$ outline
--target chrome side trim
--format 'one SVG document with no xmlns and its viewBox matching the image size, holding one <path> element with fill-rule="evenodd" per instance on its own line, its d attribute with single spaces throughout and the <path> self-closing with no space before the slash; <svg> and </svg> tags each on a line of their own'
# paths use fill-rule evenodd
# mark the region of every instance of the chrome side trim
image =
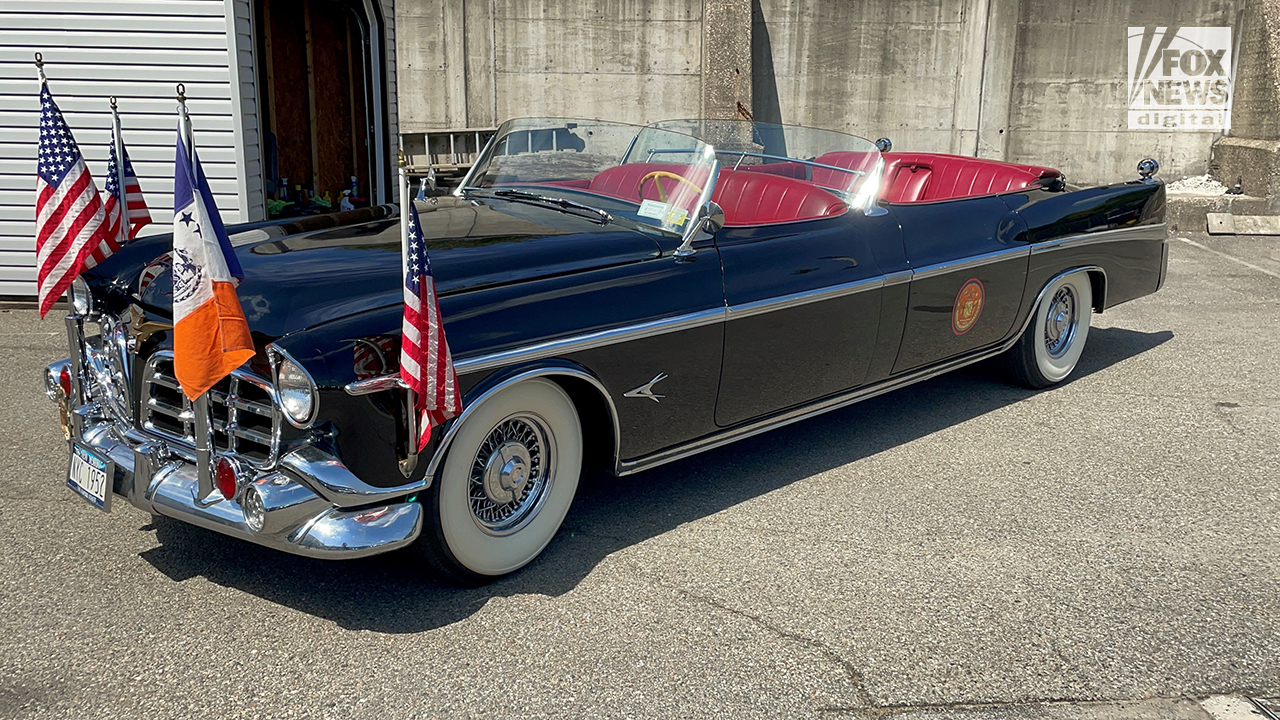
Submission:
<svg viewBox="0 0 1280 720">
<path fill-rule="evenodd" d="M 1098 243 L 1124 241 L 1163 241 L 1167 239 L 1167 223 L 1156 224 L 1116 229 L 1055 239 L 1032 245 L 1032 254 L 1036 255 L 1061 249 L 1073 248 Z"/>
<path fill-rule="evenodd" d="M 455 370 L 458 375 L 495 369 L 515 364 L 549 358 L 586 350 L 695 328 L 724 321 L 727 313 L 726 308 L 718 308 L 592 333 L 553 340 L 511 350 L 455 360 Z M 356 396 L 405 387 L 397 373 L 349 383 L 344 388 L 348 394 Z"/>
<path fill-rule="evenodd" d="M 875 385 L 862 388 L 768 417 L 644 457 L 628 461 L 617 461 L 614 472 L 621 477 L 677 460 L 853 404 L 945 373 L 1000 354 L 1013 346 L 1026 330 L 1035 314 L 1033 309 L 1027 315 L 1018 331 L 1002 343 L 946 362 L 885 380 Z M 1048 289 L 1056 282 L 1066 276 L 1084 271 L 1104 271 L 1098 266 L 1080 266 L 1057 274 L 1042 287 L 1031 307 L 1038 308 Z"/>
<path fill-rule="evenodd" d="M 908 283 L 912 280 L 913 274 L 913 270 L 903 270 L 886 274 L 884 277 L 884 287 L 891 287 L 901 284 Z"/>
<path fill-rule="evenodd" d="M 982 266 L 1015 258 L 1019 256 L 1028 257 L 1031 253 L 1030 246 L 1023 246 L 1000 250 L 976 256 L 925 266 L 914 270 L 912 280 L 921 280 L 940 275 Z"/>
<path fill-rule="evenodd" d="M 613 456 L 616 465 L 620 452 L 620 426 L 618 414 L 614 400 L 601 382 L 594 376 L 582 370 L 562 366 L 538 368 L 519 373 L 486 390 L 476 397 L 465 402 L 463 412 L 457 417 L 451 420 L 445 433 L 431 458 L 422 481 L 423 488 L 429 487 L 448 449 L 461 426 L 476 408 L 505 388 L 522 381 L 535 378 L 561 376 L 584 380 L 593 386 L 605 400 L 611 417 L 614 443 Z"/>
<path fill-rule="evenodd" d="M 521 348 L 455 361 L 455 368 L 458 375 L 495 369 L 509 365 L 554 357 L 619 343 L 623 343 L 669 333 L 692 329 L 725 321 L 726 311 L 723 307 L 636 324 L 624 327 L 544 342 Z"/>
<path fill-rule="evenodd" d="M 407 385 L 397 373 L 352 382 L 343 387 L 349 395 L 358 396 L 394 389 L 408 389 Z"/>
<path fill-rule="evenodd" d="M 817 289 L 730 306 L 728 309 L 727 320 L 733 320 L 796 307 L 811 303 L 829 300 L 870 290 L 880 289 L 885 283 L 884 277 L 878 276 L 849 283 Z"/>
</svg>

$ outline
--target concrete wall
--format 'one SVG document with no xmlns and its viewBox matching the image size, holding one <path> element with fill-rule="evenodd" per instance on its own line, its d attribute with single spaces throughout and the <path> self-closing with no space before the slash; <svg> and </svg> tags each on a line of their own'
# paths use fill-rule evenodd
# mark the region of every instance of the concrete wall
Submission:
<svg viewBox="0 0 1280 720">
<path fill-rule="evenodd" d="M 509 117 L 540 115 L 591 117 L 639 122 L 694 115 L 731 117 L 738 102 L 758 119 L 835 129 L 871 138 L 890 136 L 898 149 L 966 154 L 1059 167 L 1074 181 L 1085 183 L 1133 177 L 1137 161 L 1149 154 L 1161 160 L 1165 179 L 1206 172 L 1213 132 L 1128 131 L 1126 109 L 1127 27 L 1143 25 L 1236 26 L 1245 0 L 742 0 L 492 0 L 397 0 L 400 70 L 405 89 L 400 98 L 401 131 L 489 126 Z"/>
<path fill-rule="evenodd" d="M 507 118 L 545 115 L 608 119 L 641 123 L 667 118 L 699 115 L 702 106 L 703 0 L 499 0 L 491 4 L 460 0 L 402 0 L 396 4 L 402 91 L 400 103 L 401 132 L 408 133 L 432 129 L 492 126 Z"/>
<path fill-rule="evenodd" d="M 1168 180 L 1207 173 L 1210 146 L 1219 135 L 1212 132 L 1131 131 L 1127 130 L 1126 33 L 1127 26 L 1235 26 L 1243 3 L 1236 0 L 1021 0 L 1009 117 L 1007 160 L 1056 166 L 1077 182 L 1094 182 L 1133 174 L 1133 166 L 1144 156 L 1156 157 L 1162 164 L 1161 175 Z"/>
</svg>

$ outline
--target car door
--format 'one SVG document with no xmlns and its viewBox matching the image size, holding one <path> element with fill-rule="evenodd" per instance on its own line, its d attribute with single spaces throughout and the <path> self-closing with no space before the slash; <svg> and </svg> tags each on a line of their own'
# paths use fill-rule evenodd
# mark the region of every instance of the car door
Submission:
<svg viewBox="0 0 1280 720">
<path fill-rule="evenodd" d="M 1018 315 L 1026 279 L 1030 249 L 1025 240 L 1025 223 L 996 195 L 939 202 L 898 204 L 892 208 L 902 227 L 904 248 L 912 268 L 908 312 L 902 342 L 894 368 L 897 374 L 1006 339 Z"/>
<path fill-rule="evenodd" d="M 855 210 L 836 218 L 747 228 L 724 227 L 715 238 L 723 267 L 727 315 L 720 387 L 715 414 L 716 425 L 724 427 L 851 388 L 863 382 L 876 351 L 884 276 L 873 249 L 877 241 L 899 247 L 897 223 L 888 215 L 869 217 Z"/>
</svg>

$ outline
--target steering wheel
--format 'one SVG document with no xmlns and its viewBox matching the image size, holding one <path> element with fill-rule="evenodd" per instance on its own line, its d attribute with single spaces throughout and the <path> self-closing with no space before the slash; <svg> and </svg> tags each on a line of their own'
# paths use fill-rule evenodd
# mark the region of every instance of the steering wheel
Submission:
<svg viewBox="0 0 1280 720">
<path fill-rule="evenodd" d="M 639 199 L 643 202 L 643 187 L 646 181 L 651 179 L 666 178 L 673 179 L 692 188 L 701 196 L 703 189 L 691 181 L 675 173 L 664 171 L 655 171 L 649 173 L 641 178 L 638 185 L 638 191 Z M 667 201 L 667 196 L 660 182 L 656 182 L 658 192 L 660 200 Z"/>
</svg>

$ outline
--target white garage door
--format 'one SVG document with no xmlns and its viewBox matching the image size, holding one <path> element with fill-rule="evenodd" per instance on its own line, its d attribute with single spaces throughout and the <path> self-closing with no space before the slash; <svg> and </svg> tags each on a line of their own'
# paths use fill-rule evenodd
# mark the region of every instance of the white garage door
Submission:
<svg viewBox="0 0 1280 720">
<path fill-rule="evenodd" d="M 0 296 L 34 296 L 34 197 L 39 108 L 33 52 L 42 51 L 51 90 L 85 156 L 100 191 L 103 187 L 111 124 L 108 97 L 117 96 L 125 141 L 155 222 L 142 231 L 147 234 L 170 232 L 176 115 L 175 83 L 184 82 L 202 163 L 225 221 L 236 222 L 261 218 L 262 198 L 250 20 L 247 0 L 4 0 L 0 5 Z"/>
</svg>

